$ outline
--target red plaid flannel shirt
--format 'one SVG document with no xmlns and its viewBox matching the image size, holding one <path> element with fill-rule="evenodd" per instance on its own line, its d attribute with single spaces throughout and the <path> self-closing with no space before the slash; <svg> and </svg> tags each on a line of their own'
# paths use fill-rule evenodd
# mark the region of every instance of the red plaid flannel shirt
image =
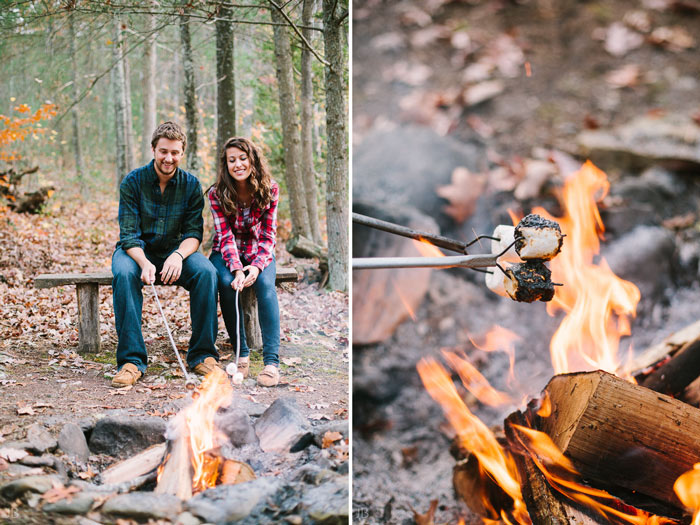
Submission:
<svg viewBox="0 0 700 525">
<path fill-rule="evenodd" d="M 269 265 L 273 257 L 276 240 L 277 220 L 277 209 L 279 197 L 279 188 L 276 182 L 272 181 L 271 201 L 267 207 L 260 209 L 254 200 L 251 206 L 249 215 L 245 219 L 239 208 L 236 217 L 225 217 L 214 188 L 209 189 L 208 196 L 214 221 L 214 227 L 215 231 L 212 249 L 221 253 L 226 265 L 232 272 L 243 269 L 241 258 L 262 270 Z"/>
</svg>

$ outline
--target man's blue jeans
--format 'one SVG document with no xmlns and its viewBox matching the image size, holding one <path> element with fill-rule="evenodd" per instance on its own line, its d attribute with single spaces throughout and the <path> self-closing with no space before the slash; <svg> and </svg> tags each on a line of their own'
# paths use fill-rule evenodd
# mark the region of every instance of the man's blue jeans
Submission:
<svg viewBox="0 0 700 525">
<path fill-rule="evenodd" d="M 258 314 L 263 343 L 263 361 L 265 365 L 271 364 L 279 367 L 280 322 L 279 306 L 275 287 L 276 275 L 276 266 L 274 257 L 271 262 L 259 275 L 253 286 L 258 302 Z M 212 251 L 210 259 L 218 274 L 218 280 L 219 298 L 223 317 L 231 343 L 235 351 L 236 337 L 240 333 L 240 357 L 249 356 L 249 349 L 246 342 L 243 314 L 239 304 L 239 326 L 236 325 L 236 291 L 231 287 L 234 277 L 226 265 L 220 252 Z"/>
<path fill-rule="evenodd" d="M 141 275 L 141 267 L 123 250 L 119 247 L 112 256 L 113 288 L 113 299 L 116 329 L 118 337 L 117 356 L 117 363 L 119 370 L 126 363 L 133 363 L 144 374 L 147 364 L 147 354 L 141 328 L 143 299 Z M 217 282 L 216 271 L 206 257 L 199 252 L 195 252 L 183 261 L 182 274 L 175 284 L 183 287 L 190 292 L 190 314 L 192 325 L 192 333 L 188 348 L 187 359 L 188 366 L 192 369 L 207 357 L 215 357 L 218 361 L 218 355 L 215 345 L 218 327 L 217 314 Z M 147 258 L 156 266 L 156 284 L 162 284 L 159 275 L 165 260 L 146 253 Z"/>
</svg>

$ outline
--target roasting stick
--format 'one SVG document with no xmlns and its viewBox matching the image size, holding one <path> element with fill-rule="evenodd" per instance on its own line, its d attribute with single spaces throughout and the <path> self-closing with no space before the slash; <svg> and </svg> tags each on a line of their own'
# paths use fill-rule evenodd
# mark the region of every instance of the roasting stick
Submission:
<svg viewBox="0 0 700 525">
<path fill-rule="evenodd" d="M 477 268 L 482 268 L 493 267 L 498 265 L 497 259 L 500 254 L 481 254 L 477 255 L 448 256 L 442 257 L 388 257 L 352 258 L 352 269 L 372 269 L 395 268 L 447 268 L 452 267 Z"/>
<path fill-rule="evenodd" d="M 163 320 L 171 343 L 176 356 L 185 378 L 185 385 L 188 390 L 193 390 L 196 385 L 196 380 L 188 374 L 183 362 L 179 354 L 166 318 L 163 311 L 160 301 L 153 282 L 150 283 L 161 315 Z"/>
<path fill-rule="evenodd" d="M 240 337 L 239 304 L 238 300 L 240 291 L 236 290 L 235 297 L 236 324 L 237 328 L 236 337 L 236 356 L 235 363 L 230 363 L 226 368 L 226 373 L 231 377 L 234 384 L 241 384 L 243 381 L 243 377 L 242 373 L 238 372 L 238 367 L 240 351 Z"/>
</svg>

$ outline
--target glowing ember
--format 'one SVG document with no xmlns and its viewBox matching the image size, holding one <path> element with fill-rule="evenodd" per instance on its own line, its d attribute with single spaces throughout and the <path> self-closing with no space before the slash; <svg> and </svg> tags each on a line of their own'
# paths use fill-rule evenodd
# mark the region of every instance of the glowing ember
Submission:
<svg viewBox="0 0 700 525">
<path fill-rule="evenodd" d="M 606 195 L 609 187 L 605 173 L 598 169 L 591 162 L 586 162 L 581 169 L 566 180 L 562 198 L 566 213 L 563 218 L 552 218 L 544 209 L 537 209 L 533 212 L 557 221 L 566 237 L 565 249 L 551 262 L 552 280 L 566 284 L 557 288 L 553 301 L 547 307 L 550 314 L 561 308 L 568 314 L 552 338 L 550 349 L 555 373 L 601 369 L 615 374 L 620 365 L 617 353 L 621 336 L 630 334 L 629 316 L 635 315 L 640 293 L 635 285 L 616 276 L 602 258 L 598 264 L 593 262 L 600 250 L 599 238 L 605 230 L 596 203 Z"/>
<path fill-rule="evenodd" d="M 681 475 L 676 481 L 674 485 L 674 490 L 683 505 L 694 512 L 692 525 L 700 525 L 700 463 L 696 463 L 693 469 Z"/>
</svg>

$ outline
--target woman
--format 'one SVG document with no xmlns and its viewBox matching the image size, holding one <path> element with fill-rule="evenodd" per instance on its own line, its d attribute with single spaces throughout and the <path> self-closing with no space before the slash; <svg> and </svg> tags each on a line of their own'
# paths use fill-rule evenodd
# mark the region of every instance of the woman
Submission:
<svg viewBox="0 0 700 525">
<path fill-rule="evenodd" d="M 235 137 L 227 140 L 220 155 L 216 182 L 208 192 L 214 223 L 215 232 L 210 259 L 218 273 L 218 287 L 222 313 L 231 342 L 235 347 L 236 335 L 240 334 L 240 356 L 237 369 L 247 378 L 249 371 L 249 350 L 246 342 L 242 311 L 239 310 L 239 325 L 236 324 L 236 292 L 252 285 L 257 296 L 259 319 L 262 334 L 264 368 L 257 377 L 258 385 L 269 387 L 279 384 L 279 352 L 280 332 L 279 309 L 275 286 L 276 272 L 274 253 L 276 237 L 279 190 L 277 183 L 270 177 L 265 160 L 258 148 L 246 138 Z"/>
</svg>

